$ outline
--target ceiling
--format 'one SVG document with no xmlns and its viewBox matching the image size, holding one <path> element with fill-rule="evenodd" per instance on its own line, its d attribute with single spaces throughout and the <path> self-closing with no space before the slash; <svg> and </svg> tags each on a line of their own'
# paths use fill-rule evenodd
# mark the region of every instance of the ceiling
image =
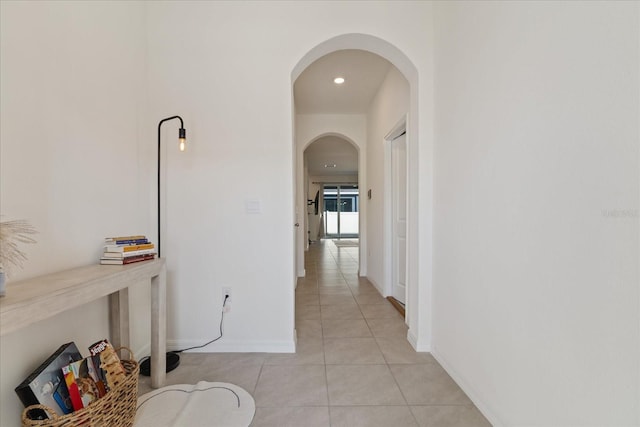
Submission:
<svg viewBox="0 0 640 427">
<path fill-rule="evenodd" d="M 318 176 L 327 175 L 331 176 L 336 175 L 348 175 L 357 174 L 358 168 L 358 151 L 351 143 L 337 136 L 325 136 L 313 142 L 305 151 L 305 156 L 307 160 L 308 171 L 310 175 Z"/>
<path fill-rule="evenodd" d="M 302 72 L 294 84 L 294 95 L 296 114 L 365 114 L 391 66 L 387 60 L 375 54 L 360 50 L 340 50 L 324 56 L 314 62 Z M 340 76 L 346 80 L 342 85 L 338 85 L 333 82 L 334 78 Z"/>
<path fill-rule="evenodd" d="M 379 88 L 392 65 L 385 59 L 375 54 L 360 50 L 341 50 L 326 55 L 317 60 L 303 71 L 294 84 L 294 99 L 296 114 L 366 114 Z M 356 174 L 358 169 L 358 152 L 348 141 L 338 137 L 330 136 L 321 138 L 309 146 L 305 152 L 305 158 L 311 175 L 341 175 Z M 346 80 L 341 86 L 333 82 L 335 77 L 342 77 Z M 325 168 L 325 164 L 330 165 L 336 164 L 335 168 Z"/>
</svg>

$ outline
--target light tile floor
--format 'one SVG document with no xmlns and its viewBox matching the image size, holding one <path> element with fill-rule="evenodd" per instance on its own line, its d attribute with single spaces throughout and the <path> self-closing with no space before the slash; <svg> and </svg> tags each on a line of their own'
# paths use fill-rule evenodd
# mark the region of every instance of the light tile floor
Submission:
<svg viewBox="0 0 640 427">
<path fill-rule="evenodd" d="M 181 366 L 167 375 L 167 384 L 194 383 L 201 380 L 233 383 L 245 389 L 254 396 L 257 410 L 252 426 L 324 427 L 328 426 L 399 427 L 405 426 L 454 427 L 484 427 L 491 426 L 464 393 L 430 354 L 415 352 L 406 339 L 407 328 L 402 317 L 367 279 L 358 277 L 358 247 L 338 247 L 329 240 L 313 243 L 305 258 L 306 277 L 299 280 L 296 291 L 296 326 L 298 341 L 296 354 L 238 353 L 184 353 L 181 357 Z M 140 394 L 150 391 L 149 377 L 140 377 Z"/>
</svg>

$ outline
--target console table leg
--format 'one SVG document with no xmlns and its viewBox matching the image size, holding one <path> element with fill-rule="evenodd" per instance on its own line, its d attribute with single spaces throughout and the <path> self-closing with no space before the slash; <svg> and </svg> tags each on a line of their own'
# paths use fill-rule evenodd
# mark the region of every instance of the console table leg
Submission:
<svg viewBox="0 0 640 427">
<path fill-rule="evenodd" d="M 158 276 L 152 277 L 151 282 L 151 363 L 151 387 L 156 388 L 163 387 L 166 376 L 166 269 L 163 265 L 161 272 Z"/>
<path fill-rule="evenodd" d="M 110 315 L 109 319 L 110 329 L 110 341 L 114 348 L 117 348 L 123 346 L 130 347 L 129 316 L 129 297 L 128 288 L 124 288 L 119 291 L 109 295 Z M 125 353 L 126 358 L 131 356 Z M 121 353 L 119 356 L 124 357 Z"/>
</svg>

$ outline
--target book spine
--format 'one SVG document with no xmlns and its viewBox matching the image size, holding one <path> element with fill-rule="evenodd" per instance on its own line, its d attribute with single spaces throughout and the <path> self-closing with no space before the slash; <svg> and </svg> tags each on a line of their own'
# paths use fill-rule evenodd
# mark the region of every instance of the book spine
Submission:
<svg viewBox="0 0 640 427">
<path fill-rule="evenodd" d="M 103 252 L 102 257 L 104 259 L 120 259 L 132 256 L 151 254 L 156 254 L 156 249 L 146 249 L 142 250 L 125 252 Z"/>
<path fill-rule="evenodd" d="M 142 235 L 132 235 L 130 236 L 123 236 L 109 237 L 105 238 L 105 242 L 114 242 L 120 240 L 135 240 L 146 239 L 146 236 Z"/>
<path fill-rule="evenodd" d="M 143 255 L 138 257 L 134 257 L 128 258 L 123 259 L 123 264 L 128 264 L 142 261 L 151 260 L 155 258 L 155 254 L 150 254 L 146 255 Z"/>
<path fill-rule="evenodd" d="M 152 249 L 156 246 L 152 243 L 146 243 L 148 244 L 134 245 L 104 245 L 104 252 L 130 252 L 139 250 Z"/>
<path fill-rule="evenodd" d="M 112 240 L 105 241 L 106 244 L 111 245 L 128 245 L 135 244 L 133 245 L 144 244 L 149 243 L 148 239 L 144 238 L 142 239 L 130 239 L 118 240 L 110 241 Z"/>
<path fill-rule="evenodd" d="M 62 370 L 69 394 L 74 411 L 79 410 L 83 408 L 83 403 L 79 391 L 78 386 L 75 381 L 75 376 L 71 370 L 69 366 L 64 366 Z"/>
<path fill-rule="evenodd" d="M 107 384 L 106 373 L 102 366 L 100 354 L 107 346 L 110 346 L 110 344 L 106 338 L 95 343 L 88 347 L 90 354 L 90 358 L 92 359 L 96 374 L 98 378 L 97 385 L 101 393 L 105 394 L 110 390 Z"/>
<path fill-rule="evenodd" d="M 100 261 L 101 264 L 106 265 L 122 265 L 127 264 L 154 259 L 156 254 L 152 252 L 152 254 L 141 255 L 129 257 L 125 257 L 120 259 L 114 258 L 102 258 Z"/>
</svg>

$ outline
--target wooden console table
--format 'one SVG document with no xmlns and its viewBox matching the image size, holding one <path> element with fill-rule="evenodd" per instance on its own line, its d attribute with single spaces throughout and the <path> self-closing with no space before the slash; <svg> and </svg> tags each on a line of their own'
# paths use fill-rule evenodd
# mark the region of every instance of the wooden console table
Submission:
<svg viewBox="0 0 640 427">
<path fill-rule="evenodd" d="M 129 346 L 129 324 L 128 287 L 149 280 L 151 289 L 151 383 L 154 388 L 162 387 L 166 376 L 166 268 L 164 259 L 158 259 L 124 265 L 92 265 L 54 273 L 8 284 L 5 297 L 0 298 L 0 337 L 65 311 L 85 304 L 105 296 L 109 296 L 110 312 L 110 341 L 114 347 Z"/>
</svg>

